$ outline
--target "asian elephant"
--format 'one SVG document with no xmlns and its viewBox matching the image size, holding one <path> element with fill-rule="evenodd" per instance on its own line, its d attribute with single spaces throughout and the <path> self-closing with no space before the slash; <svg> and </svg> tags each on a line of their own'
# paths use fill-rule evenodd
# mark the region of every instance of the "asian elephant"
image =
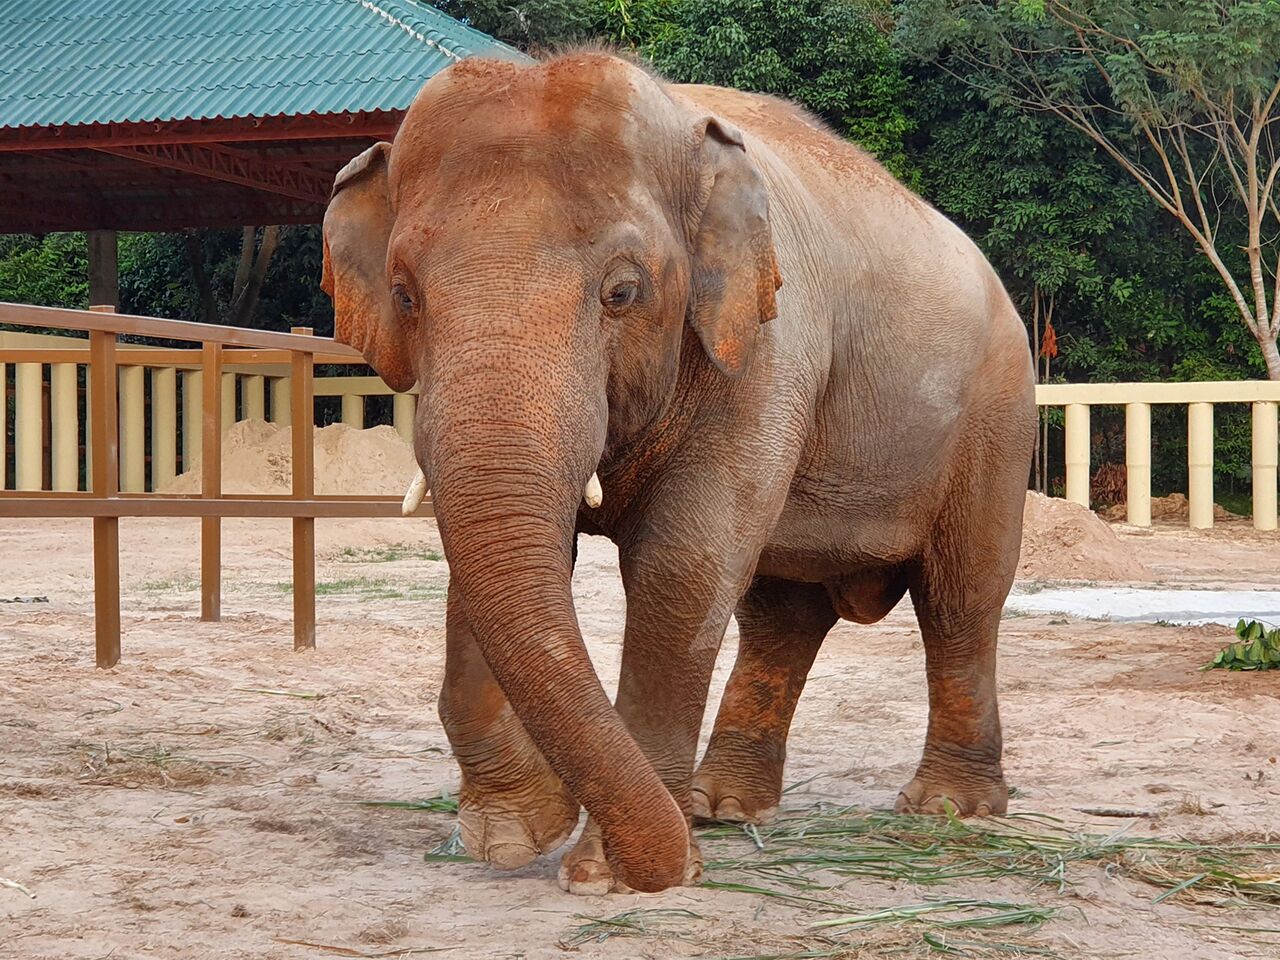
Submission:
<svg viewBox="0 0 1280 960">
<path fill-rule="evenodd" d="M 421 385 L 414 439 L 451 569 L 440 715 L 462 771 L 459 818 L 468 852 L 499 867 L 517 867 L 565 842 L 585 805 L 589 823 L 561 866 L 561 885 L 576 892 L 665 889 L 698 875 L 701 860 L 688 828 L 691 816 L 763 821 L 778 806 L 788 726 L 817 649 L 837 618 L 874 623 L 910 591 L 925 645 L 929 720 L 920 767 L 896 799 L 899 811 L 999 814 L 1007 808 L 995 683 L 997 625 L 1015 570 L 1035 422 L 1032 368 L 1025 329 L 994 271 L 967 236 L 860 151 L 787 102 L 721 88 L 668 85 L 629 61 L 582 51 L 533 64 L 467 59 L 433 77 L 414 100 L 393 142 L 375 145 L 338 173 L 324 225 L 324 288 L 335 301 L 335 337 L 356 347 L 395 390 Z M 604 534 L 616 542 L 628 602 L 617 703 L 609 703 L 583 646 L 570 588 L 576 533 Z M 730 616 L 737 612 L 741 644 L 706 754 L 695 773 L 695 754 L 714 661 Z M 604 501 L 593 507 L 582 495 L 598 478 Z"/>
</svg>

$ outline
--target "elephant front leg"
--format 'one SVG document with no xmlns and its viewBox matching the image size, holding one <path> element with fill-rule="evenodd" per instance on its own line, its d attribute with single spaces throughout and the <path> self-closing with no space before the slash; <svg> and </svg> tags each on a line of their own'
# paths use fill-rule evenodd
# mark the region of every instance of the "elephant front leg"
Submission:
<svg viewBox="0 0 1280 960">
<path fill-rule="evenodd" d="M 616 706 L 628 729 L 688 818 L 692 812 L 691 780 L 699 733 L 716 656 L 730 615 L 748 580 L 751 563 L 726 564 L 724 557 L 710 558 L 646 545 L 639 549 L 622 551 L 621 564 L 627 599 L 627 616 L 622 663 Z M 598 895 L 617 889 L 597 826 L 589 819 L 580 841 L 564 856 L 560 870 L 561 888 L 577 894 Z M 685 882 L 692 885 L 701 877 L 701 853 L 691 833 Z"/>
<path fill-rule="evenodd" d="M 695 817 L 762 824 L 773 818 L 780 800 L 787 738 L 793 713 L 818 649 L 837 617 L 824 585 L 756 578 L 736 609 L 740 636 L 737 658 L 723 696 L 707 750 L 692 783 L 692 811 Z"/>
<path fill-rule="evenodd" d="M 562 845 L 577 827 L 580 805 L 553 771 L 523 727 L 491 673 L 475 641 L 455 587 L 449 587 L 446 622 L 446 672 L 439 702 L 439 714 L 462 773 L 458 819 L 461 835 L 469 855 L 501 869 L 515 869 Z"/>
</svg>

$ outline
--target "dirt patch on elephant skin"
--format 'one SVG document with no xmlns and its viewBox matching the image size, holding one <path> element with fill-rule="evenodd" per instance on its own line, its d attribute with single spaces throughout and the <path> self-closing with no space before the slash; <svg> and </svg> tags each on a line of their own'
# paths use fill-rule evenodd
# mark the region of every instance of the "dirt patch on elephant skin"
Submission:
<svg viewBox="0 0 1280 960">
<path fill-rule="evenodd" d="M 86 521 L 0 522 L 5 591 L 50 597 L 47 605 L 0 604 L 0 875 L 32 892 L 0 885 L 0 958 L 303 960 L 328 956 L 388 956 L 442 946 L 450 958 L 650 958 L 785 955 L 832 949 L 830 935 L 849 945 L 848 955 L 934 956 L 922 937 L 1029 947 L 1063 956 L 1268 958 L 1280 955 L 1274 913 L 1239 905 L 1208 906 L 1183 893 L 1153 904 L 1163 890 L 1108 862 L 1069 863 L 1066 887 L 1015 877 L 955 877 L 935 887 L 865 876 L 818 874 L 829 889 L 793 888 L 793 894 L 838 901 L 843 912 L 864 914 L 941 899 L 1004 901 L 1056 913 L 1043 926 L 943 931 L 907 921 L 828 931 L 811 926 L 833 916 L 817 904 L 704 885 L 651 896 L 571 897 L 556 886 L 556 854 L 511 873 L 423 854 L 447 848 L 454 820 L 438 800 L 419 809 L 363 805 L 368 801 L 412 802 L 457 790 L 458 773 L 435 711 L 443 670 L 445 565 L 434 524 L 423 520 L 320 521 L 317 650 L 292 652 L 288 521 L 225 521 L 223 621 L 198 621 L 198 521 L 122 520 L 124 660 L 109 672 L 94 669 L 90 537 Z M 1001 699 L 1012 813 L 1052 815 L 1085 832 L 1128 837 L 1238 838 L 1276 830 L 1280 677 L 1197 672 L 1225 638 L 1223 630 L 1012 616 L 1002 622 Z M 814 665 L 792 729 L 783 809 L 808 812 L 823 802 L 886 810 L 918 761 L 926 714 L 922 645 L 906 602 L 876 626 L 836 625 Z M 1274 575 L 1276 541 L 1208 539 L 1162 531 L 1138 537 L 1121 530 L 1121 543 L 1155 557 L 1162 577 L 1173 586 Z M 613 690 L 620 661 L 624 600 L 612 545 L 582 537 L 574 591 L 587 646 L 608 690 Z M 755 854 L 746 835 L 704 836 L 710 882 L 762 884 L 722 863 Z M 737 646 L 732 624 L 715 673 L 704 741 Z M 1081 812 L 1099 810 L 1140 815 L 1100 818 Z"/>
<path fill-rule="evenodd" d="M 414 477 L 417 465 L 411 448 L 390 425 L 359 429 L 338 422 L 314 431 L 315 492 L 319 495 L 402 495 Z M 237 421 L 223 436 L 222 459 L 222 491 L 231 494 L 289 494 L 292 480 L 292 443 L 290 427 L 257 420 Z M 198 457 L 191 468 L 162 487 L 158 492 L 173 494 L 199 494 L 201 487 L 201 466 Z"/>
<path fill-rule="evenodd" d="M 1023 535 L 1018 572 L 1019 578 L 1041 580 L 1130 581 L 1147 581 L 1153 579 L 1152 573 L 1143 563 L 1132 545 L 1124 541 L 1096 514 L 1084 506 L 1059 498 L 1052 498 L 1028 491 L 1024 510 Z"/>
</svg>

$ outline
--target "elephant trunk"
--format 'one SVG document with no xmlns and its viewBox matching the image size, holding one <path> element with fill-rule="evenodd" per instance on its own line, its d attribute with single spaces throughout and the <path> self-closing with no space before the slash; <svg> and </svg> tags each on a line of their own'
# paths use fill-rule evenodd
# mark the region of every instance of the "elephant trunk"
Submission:
<svg viewBox="0 0 1280 960">
<path fill-rule="evenodd" d="M 494 389 L 472 377 L 467 385 L 433 383 L 430 419 L 422 422 L 434 506 L 451 571 L 481 651 L 514 710 L 547 761 L 601 827 L 615 877 L 638 891 L 655 891 L 682 883 L 689 836 L 684 814 L 625 727 L 601 687 L 582 640 L 571 595 L 571 549 L 577 511 L 603 441 L 603 418 L 581 404 L 586 391 L 568 385 L 576 377 L 547 375 L 532 380 L 528 395 L 513 395 L 513 384 L 521 383 L 510 362 Z M 580 403 L 574 414 L 541 416 L 530 412 L 573 401 Z M 554 399 L 545 393 L 548 383 L 561 386 Z"/>
</svg>

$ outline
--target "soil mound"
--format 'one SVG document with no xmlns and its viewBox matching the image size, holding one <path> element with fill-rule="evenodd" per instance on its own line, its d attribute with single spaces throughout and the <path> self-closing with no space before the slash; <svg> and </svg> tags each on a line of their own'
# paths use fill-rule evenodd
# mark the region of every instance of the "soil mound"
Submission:
<svg viewBox="0 0 1280 960">
<path fill-rule="evenodd" d="M 1121 540 L 1099 516 L 1079 504 L 1060 498 L 1052 498 L 1029 491 L 1026 496 L 1021 553 L 1017 576 L 1024 579 L 1062 579 L 1116 581 L 1141 581 L 1151 579 L 1151 573 L 1141 562 L 1132 548 Z"/>
<path fill-rule="evenodd" d="M 1186 496 L 1180 493 L 1174 493 L 1167 496 L 1151 498 L 1151 517 L 1153 521 L 1177 521 L 1186 522 L 1189 518 L 1189 502 Z M 1127 517 L 1127 507 L 1125 503 L 1119 503 L 1099 512 L 1105 520 L 1113 522 L 1124 522 Z M 1236 519 L 1236 515 L 1215 503 L 1214 508 L 1214 520 L 1221 521 Z"/>
<path fill-rule="evenodd" d="M 402 495 L 415 475 L 416 463 L 411 447 L 388 425 L 361 430 L 339 423 L 315 430 L 315 492 L 320 495 Z M 223 437 L 222 489 L 227 494 L 288 494 L 292 483 L 290 427 L 249 419 L 235 423 Z M 198 459 L 192 468 L 161 488 L 158 492 L 192 494 L 200 492 L 200 464 Z"/>
</svg>

